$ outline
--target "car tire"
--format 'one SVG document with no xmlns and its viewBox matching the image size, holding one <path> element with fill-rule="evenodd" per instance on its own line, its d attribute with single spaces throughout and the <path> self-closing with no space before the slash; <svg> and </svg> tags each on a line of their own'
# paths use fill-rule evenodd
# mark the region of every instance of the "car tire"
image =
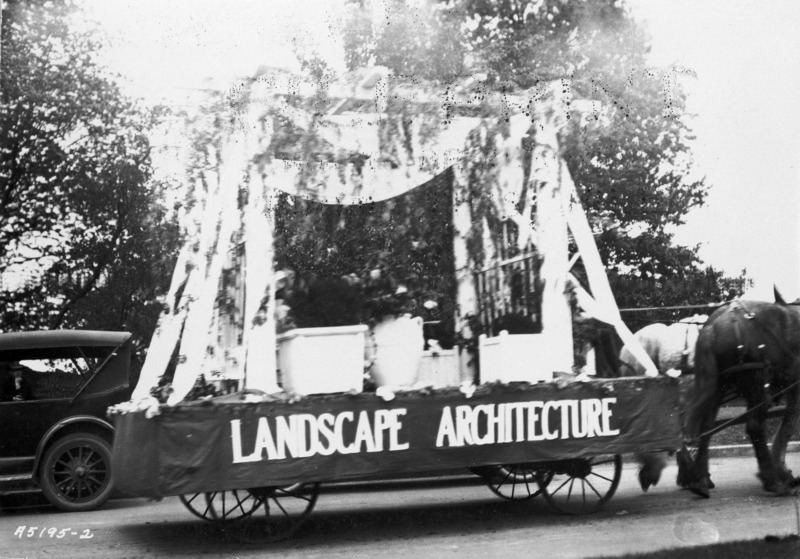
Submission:
<svg viewBox="0 0 800 559">
<path fill-rule="evenodd" d="M 39 483 L 45 497 L 55 506 L 65 511 L 72 512 L 93 510 L 104 504 L 110 497 L 113 491 L 113 483 L 111 467 L 111 447 L 108 441 L 97 435 L 86 433 L 71 433 L 57 440 L 48 448 L 44 455 L 39 473 Z"/>
</svg>

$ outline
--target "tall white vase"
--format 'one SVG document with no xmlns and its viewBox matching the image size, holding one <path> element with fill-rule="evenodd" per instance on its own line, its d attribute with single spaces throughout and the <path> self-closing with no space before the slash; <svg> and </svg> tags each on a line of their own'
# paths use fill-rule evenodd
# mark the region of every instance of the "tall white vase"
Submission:
<svg viewBox="0 0 800 559">
<path fill-rule="evenodd" d="M 373 328 L 373 332 L 375 343 L 375 360 L 372 366 L 371 373 L 377 386 L 387 386 L 395 388 L 410 388 L 416 383 L 424 349 L 423 321 L 422 317 L 412 317 L 406 314 L 398 317 L 387 317 Z"/>
</svg>

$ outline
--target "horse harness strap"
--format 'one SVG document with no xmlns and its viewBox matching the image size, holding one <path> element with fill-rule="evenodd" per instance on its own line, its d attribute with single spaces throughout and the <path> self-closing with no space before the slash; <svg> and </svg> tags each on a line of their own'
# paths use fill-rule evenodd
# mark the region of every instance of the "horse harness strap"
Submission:
<svg viewBox="0 0 800 559">
<path fill-rule="evenodd" d="M 764 368 L 768 367 L 768 363 L 762 362 L 746 362 L 745 360 L 747 353 L 742 332 L 740 321 L 745 320 L 751 321 L 755 324 L 763 327 L 764 325 L 756 319 L 755 313 L 749 311 L 743 301 L 733 301 L 730 307 L 732 313 L 738 310 L 742 312 L 734 314 L 732 322 L 733 326 L 739 363 L 721 372 L 721 376 L 739 372 Z M 757 349 L 762 350 L 765 346 L 761 343 Z M 771 335 L 773 333 L 767 329 L 766 329 Z"/>
<path fill-rule="evenodd" d="M 724 422 L 701 434 L 695 439 L 686 442 L 689 444 L 695 443 L 704 437 L 709 437 L 726 428 L 730 425 L 734 424 L 751 413 L 767 404 L 771 404 L 772 399 L 768 398 L 763 401 L 730 420 Z M 775 394 L 773 399 L 777 398 L 790 390 L 800 384 L 800 380 L 797 380 Z M 749 364 L 753 366 L 758 364 Z"/>
<path fill-rule="evenodd" d="M 788 347 L 782 338 L 767 324 L 757 318 L 755 313 L 747 311 L 746 307 L 743 301 L 737 301 L 734 303 L 746 310 L 745 318 L 752 321 L 759 326 L 766 332 L 782 351 L 786 352 L 791 358 L 793 360 L 800 358 L 800 354 L 793 350 L 792 348 Z M 763 349 L 763 344 L 758 349 Z"/>
<path fill-rule="evenodd" d="M 734 329 L 736 341 L 736 346 L 740 364 L 744 364 L 745 349 L 740 322 L 740 318 L 737 313 L 732 321 Z M 731 308 L 732 313 L 738 310 L 743 310 L 743 318 L 747 320 L 752 320 L 755 315 L 747 310 L 743 302 L 739 301 L 732 303 Z"/>
<path fill-rule="evenodd" d="M 762 407 L 773 402 L 785 393 L 799 385 L 800 380 L 797 380 L 771 396 L 769 395 L 760 403 L 747 410 L 741 414 L 701 434 L 694 442 L 705 437 L 709 437 L 731 425 Z M 721 372 L 720 374 L 728 374 L 766 368 L 769 363 L 757 362 L 744 362 L 745 351 L 738 317 L 734 317 L 733 322 L 739 356 L 740 363 Z M 782 344 L 780 338 L 766 325 L 756 319 L 755 313 L 749 311 L 743 301 L 736 301 L 731 304 L 731 310 L 743 310 L 742 318 L 746 320 L 752 320 L 754 324 L 758 324 L 771 335 L 784 351 L 788 351 L 793 358 L 798 357 Z M 763 344 L 758 346 L 758 350 L 764 348 Z"/>
<path fill-rule="evenodd" d="M 680 364 L 680 371 L 687 371 L 690 369 L 689 364 L 689 355 L 690 351 L 689 344 L 689 329 L 693 326 L 687 325 L 685 332 L 684 348 L 682 354 Z"/>
</svg>

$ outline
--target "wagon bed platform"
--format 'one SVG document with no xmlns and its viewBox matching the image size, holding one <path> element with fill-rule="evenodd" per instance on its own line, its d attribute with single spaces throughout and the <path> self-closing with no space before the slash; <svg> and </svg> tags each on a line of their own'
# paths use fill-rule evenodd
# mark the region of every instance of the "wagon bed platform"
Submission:
<svg viewBox="0 0 800 559">
<path fill-rule="evenodd" d="M 244 393 L 159 408 L 159 414 L 148 419 L 143 411 L 116 414 L 113 465 L 118 488 L 134 496 L 156 497 L 302 483 L 356 480 L 369 476 L 392 476 L 498 464 L 543 463 L 598 455 L 677 449 L 681 444 L 677 380 L 666 377 L 640 377 L 569 382 L 486 384 L 470 390 L 455 388 L 398 392 L 385 399 L 373 393 L 322 395 L 248 403 Z"/>
</svg>

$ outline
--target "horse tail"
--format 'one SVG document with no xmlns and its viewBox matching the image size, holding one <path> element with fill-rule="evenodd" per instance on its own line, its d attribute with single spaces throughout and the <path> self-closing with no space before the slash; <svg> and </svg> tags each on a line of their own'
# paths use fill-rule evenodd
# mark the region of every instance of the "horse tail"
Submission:
<svg viewBox="0 0 800 559">
<path fill-rule="evenodd" d="M 710 334 L 709 330 L 703 330 L 698 337 L 695 353 L 694 384 L 693 393 L 686 423 L 686 435 L 691 440 L 697 440 L 704 431 L 710 415 L 715 415 L 717 411 L 715 407 L 719 382 L 717 357 L 711 345 Z"/>
</svg>

